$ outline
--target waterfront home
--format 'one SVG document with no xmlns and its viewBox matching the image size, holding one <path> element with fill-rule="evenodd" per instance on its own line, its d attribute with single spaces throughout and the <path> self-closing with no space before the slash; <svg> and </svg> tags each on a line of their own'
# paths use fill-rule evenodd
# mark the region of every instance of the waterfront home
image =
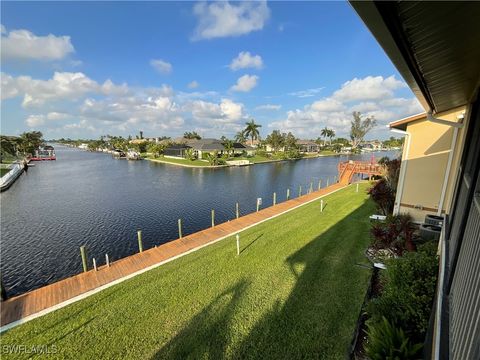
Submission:
<svg viewBox="0 0 480 360">
<path fill-rule="evenodd" d="M 321 148 L 320 145 L 313 141 L 309 140 L 303 140 L 299 139 L 295 142 L 298 147 L 300 152 L 305 153 L 315 153 L 319 152 Z"/>
<path fill-rule="evenodd" d="M 466 108 L 464 106 L 437 114 L 435 116 L 448 122 L 442 123 L 429 121 L 425 112 L 389 123 L 389 128 L 403 133 L 407 136 L 402 156 L 402 171 L 397 190 L 394 213 L 409 213 L 416 222 L 423 222 L 425 215 L 433 213 L 440 215 L 451 212 L 452 198 L 454 194 L 454 178 L 458 175 L 450 170 L 458 168 L 465 137 L 465 127 L 459 127 L 463 121 Z"/>
<path fill-rule="evenodd" d="M 216 153 L 220 156 L 227 153 L 225 143 L 217 139 L 188 139 L 183 138 L 179 139 L 175 139 L 173 144 L 170 144 L 164 151 L 164 155 L 171 157 L 185 158 L 188 150 L 192 149 L 195 156 L 200 159 L 204 159 L 207 155 Z M 238 156 L 244 154 L 249 155 L 253 155 L 255 149 L 251 147 L 234 141 L 232 150 L 229 150 L 230 155 Z"/>
<path fill-rule="evenodd" d="M 370 1 L 349 1 L 383 48 L 424 108 L 425 113 L 391 123 L 389 128 L 406 135 L 394 212 L 409 214 L 419 221 L 428 213 L 444 216 L 439 246 L 439 274 L 431 324 L 425 347 L 424 358 L 439 359 L 480 359 L 480 186 L 480 65 L 479 28 L 480 7 L 477 2 L 383 2 Z"/>
</svg>

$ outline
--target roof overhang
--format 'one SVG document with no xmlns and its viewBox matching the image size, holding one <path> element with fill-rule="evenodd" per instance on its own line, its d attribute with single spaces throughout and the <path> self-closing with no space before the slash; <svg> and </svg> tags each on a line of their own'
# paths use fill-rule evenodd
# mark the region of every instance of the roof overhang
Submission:
<svg viewBox="0 0 480 360">
<path fill-rule="evenodd" d="M 422 120 L 426 120 L 427 114 L 424 112 L 418 114 L 401 119 L 390 123 L 388 125 L 390 129 L 396 129 L 404 131 L 406 131 L 407 125 L 412 122 Z"/>
<path fill-rule="evenodd" d="M 480 14 L 480 5 L 476 2 L 384 1 L 368 1 L 350 1 L 352 6 L 383 48 L 425 109 L 437 113 L 468 104 L 474 97 L 480 82 L 480 66 L 478 65 L 480 57 L 480 28 L 479 24 Z"/>
</svg>

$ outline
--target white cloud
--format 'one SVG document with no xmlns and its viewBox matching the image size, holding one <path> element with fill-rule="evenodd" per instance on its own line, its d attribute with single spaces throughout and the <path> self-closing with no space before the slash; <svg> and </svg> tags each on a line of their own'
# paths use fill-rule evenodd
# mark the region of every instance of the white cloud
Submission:
<svg viewBox="0 0 480 360">
<path fill-rule="evenodd" d="M 47 119 L 50 120 L 63 120 L 68 118 L 69 116 L 69 114 L 61 112 L 49 112 L 47 115 Z"/>
<path fill-rule="evenodd" d="M 28 127 L 35 128 L 41 126 L 45 123 L 45 116 L 43 115 L 31 115 L 26 119 L 26 123 Z"/>
<path fill-rule="evenodd" d="M 249 68 L 253 68 L 260 69 L 263 67 L 263 61 L 260 55 L 251 55 L 248 51 L 246 52 L 240 52 L 236 58 L 234 58 L 229 66 L 230 69 L 234 71 L 241 69 Z"/>
<path fill-rule="evenodd" d="M 171 64 L 161 59 L 154 59 L 150 60 L 150 65 L 158 72 L 162 74 L 167 74 L 171 73 L 173 68 Z"/>
<path fill-rule="evenodd" d="M 199 87 L 199 83 L 198 82 L 194 80 L 195 81 L 190 82 L 187 86 L 189 87 L 187 88 L 194 89 L 196 88 Z"/>
<path fill-rule="evenodd" d="M 292 92 L 287 95 L 298 97 L 301 98 L 317 96 L 316 95 L 319 93 L 325 88 L 323 87 L 317 87 L 319 88 L 314 88 L 303 90 Z"/>
<path fill-rule="evenodd" d="M 73 100 L 78 99 L 90 93 L 94 93 L 106 95 L 120 95 L 128 93 L 128 88 L 125 84 L 119 85 L 115 85 L 110 79 L 101 84 L 89 78 L 84 74 L 80 72 L 75 73 L 67 72 L 55 72 L 52 78 L 48 80 L 44 80 L 34 79 L 29 76 L 20 76 L 15 78 L 7 74 L 2 73 L 2 99 L 12 98 L 18 96 L 24 96 L 22 106 L 26 108 L 45 105 L 45 103 L 68 99 Z"/>
<path fill-rule="evenodd" d="M 368 100 L 376 100 L 387 97 L 391 97 L 394 91 L 400 88 L 406 87 L 406 85 L 403 81 L 397 80 L 393 75 L 387 78 L 383 78 L 382 76 L 368 76 L 362 79 L 355 78 L 342 84 L 341 89 L 334 92 L 333 97 L 343 101 Z"/>
<path fill-rule="evenodd" d="M 263 104 L 265 105 L 260 105 L 255 108 L 255 110 L 276 111 L 280 110 L 282 106 L 281 105 L 269 104 Z"/>
<path fill-rule="evenodd" d="M 423 111 L 416 98 L 395 97 L 395 91 L 407 86 L 393 76 L 386 78 L 369 76 L 362 79 L 355 78 L 345 83 L 331 95 L 307 105 L 302 109 L 288 111 L 284 119 L 270 123 L 269 128 L 277 128 L 283 131 L 291 131 L 297 136 L 309 138 L 315 138 L 320 136 L 321 129 L 326 126 L 335 130 L 338 136 L 348 136 L 353 111 L 358 111 L 367 116 L 374 116 L 377 120 L 377 126 L 369 136 L 378 136 L 387 135 L 386 123 Z"/>
<path fill-rule="evenodd" d="M 267 5 L 266 1 L 231 3 L 227 2 L 216 2 L 210 3 L 204 2 L 200 2 L 194 5 L 193 11 L 198 20 L 198 24 L 196 28 L 192 39 L 196 40 L 217 38 L 243 35 L 255 31 L 262 30 L 270 15 L 270 11 Z"/>
<path fill-rule="evenodd" d="M 237 83 L 233 86 L 231 88 L 232 91 L 244 92 L 248 92 L 254 88 L 257 84 L 259 77 L 255 75 L 250 75 L 246 74 L 237 79 Z"/>
<path fill-rule="evenodd" d="M 29 59 L 49 61 L 50 60 L 60 60 L 64 58 L 69 54 L 74 52 L 74 48 L 72 44 L 69 36 L 56 36 L 51 34 L 44 36 L 38 36 L 27 30 L 13 30 L 7 33 L 5 28 L 2 24 L 1 48 L 2 58 L 7 59 Z"/>
<path fill-rule="evenodd" d="M 186 108 L 191 112 L 194 119 L 196 120 L 213 124 L 213 122 L 230 123 L 236 122 L 244 117 L 243 111 L 244 107 L 243 104 L 234 102 L 230 99 L 222 99 L 219 104 L 200 100 L 196 100 L 191 103 L 186 105 Z"/>
</svg>

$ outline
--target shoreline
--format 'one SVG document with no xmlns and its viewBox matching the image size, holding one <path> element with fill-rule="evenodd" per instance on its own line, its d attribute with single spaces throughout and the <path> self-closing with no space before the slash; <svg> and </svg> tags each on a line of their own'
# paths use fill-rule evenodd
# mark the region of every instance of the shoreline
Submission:
<svg viewBox="0 0 480 360">
<path fill-rule="evenodd" d="M 350 155 L 348 154 L 344 154 L 338 153 L 340 154 L 319 154 L 315 156 L 309 156 L 303 157 L 296 159 L 274 159 L 249 163 L 248 165 L 244 165 L 240 166 L 236 165 L 207 165 L 203 166 L 195 165 L 184 164 L 176 162 L 171 162 L 160 158 L 156 159 L 147 157 L 142 158 L 145 160 L 172 165 L 190 168 L 195 168 L 200 169 L 204 168 L 209 169 L 214 169 L 230 167 L 236 167 L 249 166 L 263 164 L 278 162 L 293 161 L 313 159 L 323 157 L 331 157 L 335 156 Z"/>
</svg>

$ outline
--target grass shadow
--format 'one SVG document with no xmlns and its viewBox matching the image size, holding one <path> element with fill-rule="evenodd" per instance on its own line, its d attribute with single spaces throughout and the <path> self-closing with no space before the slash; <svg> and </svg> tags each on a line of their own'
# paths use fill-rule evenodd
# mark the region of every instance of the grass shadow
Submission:
<svg viewBox="0 0 480 360">
<path fill-rule="evenodd" d="M 245 251 L 259 239 L 265 234 L 262 233 L 253 240 L 246 246 L 240 251 L 240 255 L 241 254 Z"/>
<path fill-rule="evenodd" d="M 158 351 L 151 359 L 182 359 L 189 358 L 196 359 L 203 358 L 220 359 L 225 357 L 226 349 L 229 343 L 230 323 L 237 305 L 240 301 L 248 286 L 248 281 L 244 279 L 217 296 L 212 302 L 199 313 L 169 342 Z"/>
<path fill-rule="evenodd" d="M 288 265 L 294 273 L 297 279 L 289 296 L 282 304 L 279 300 L 257 323 L 236 349 L 234 358 L 245 359 L 256 359 L 337 358 L 339 353 L 346 357 L 357 318 L 367 287 L 369 272 L 355 265 L 364 257 L 362 250 L 367 244 L 356 240 L 360 237 L 368 239 L 368 216 L 372 208 L 370 204 L 365 204 L 286 259 Z"/>
</svg>

